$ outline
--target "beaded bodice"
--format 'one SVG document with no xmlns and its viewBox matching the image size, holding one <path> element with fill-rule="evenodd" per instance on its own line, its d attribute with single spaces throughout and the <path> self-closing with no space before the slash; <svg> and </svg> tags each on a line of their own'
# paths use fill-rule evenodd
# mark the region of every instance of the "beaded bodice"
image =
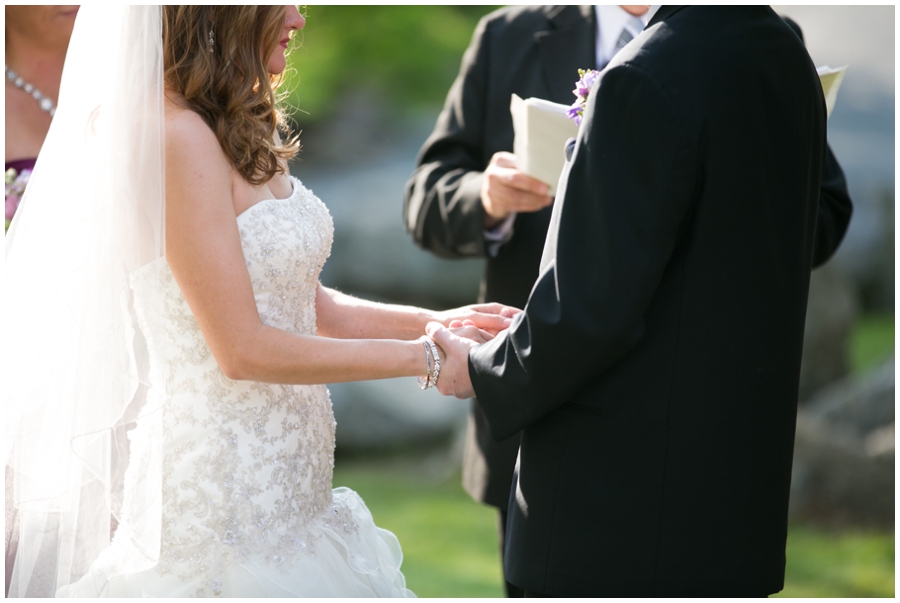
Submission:
<svg viewBox="0 0 900 603">
<path fill-rule="evenodd" d="M 213 591 L 216 571 L 237 558 L 253 556 L 277 565 L 290 564 L 297 554 L 315 548 L 315 538 L 308 529 L 312 520 L 330 522 L 337 528 L 353 530 L 352 520 L 332 505 L 332 478 L 335 424 L 326 386 L 293 386 L 228 380 L 221 371 L 170 271 L 161 261 L 166 323 L 147 337 L 151 358 L 165 364 L 166 398 L 163 416 L 162 542 L 160 569 L 186 577 L 200 572 L 210 574 Z M 316 335 L 315 297 L 320 272 L 331 249 L 333 230 L 330 214 L 318 198 L 295 179 L 292 197 L 259 202 L 237 217 L 243 252 L 262 323 L 297 334 Z M 136 297 L 141 295 L 140 282 L 135 287 Z"/>
<path fill-rule="evenodd" d="M 263 201 L 252 206 L 237 217 L 244 255 L 261 319 L 265 324 L 294 333 L 312 335 L 316 333 L 315 297 L 320 273 L 330 252 L 333 238 L 333 223 L 325 205 L 297 180 L 293 179 L 295 190 L 289 199 Z"/>
</svg>

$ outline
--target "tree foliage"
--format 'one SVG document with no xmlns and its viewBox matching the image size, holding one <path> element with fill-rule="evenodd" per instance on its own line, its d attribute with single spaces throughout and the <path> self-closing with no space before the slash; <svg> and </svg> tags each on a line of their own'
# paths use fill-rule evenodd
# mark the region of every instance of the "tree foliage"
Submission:
<svg viewBox="0 0 900 603">
<path fill-rule="evenodd" d="M 364 88 L 380 93 L 395 107 L 402 109 L 442 102 L 459 69 L 460 61 L 480 17 L 498 7 L 494 6 L 454 6 L 434 5 L 358 6 L 310 6 L 303 9 L 307 19 L 306 27 L 297 34 L 290 53 L 286 86 L 290 93 L 289 104 L 296 109 L 293 118 L 302 124 L 331 117 L 341 96 Z"/>
</svg>

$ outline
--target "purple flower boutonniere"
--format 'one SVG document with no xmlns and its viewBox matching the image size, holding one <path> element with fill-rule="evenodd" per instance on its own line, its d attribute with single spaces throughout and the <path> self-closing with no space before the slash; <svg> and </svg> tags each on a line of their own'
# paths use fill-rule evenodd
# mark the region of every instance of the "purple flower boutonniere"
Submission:
<svg viewBox="0 0 900 603">
<path fill-rule="evenodd" d="M 579 69 L 578 72 L 580 79 L 576 82 L 576 86 L 572 93 L 576 96 L 576 100 L 567 112 L 567 117 L 574 120 L 579 127 L 583 117 L 584 110 L 590 90 L 600 73 L 598 70 L 587 70 Z"/>
<path fill-rule="evenodd" d="M 31 173 L 31 169 L 25 169 L 18 173 L 12 167 L 5 172 L 5 228 L 8 229 L 11 221 L 19 205 L 20 201 L 30 177 Z"/>
</svg>

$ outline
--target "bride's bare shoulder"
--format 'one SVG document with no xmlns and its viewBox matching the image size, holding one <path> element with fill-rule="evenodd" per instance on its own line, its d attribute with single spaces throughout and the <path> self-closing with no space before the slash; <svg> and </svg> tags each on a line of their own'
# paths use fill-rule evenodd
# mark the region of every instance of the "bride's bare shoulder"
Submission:
<svg viewBox="0 0 900 603">
<path fill-rule="evenodd" d="M 165 108 L 165 154 L 167 195 L 171 202 L 181 199 L 191 200 L 194 204 L 206 198 L 216 205 L 231 197 L 232 169 L 213 131 L 197 113 L 174 102 L 167 98 Z"/>
<path fill-rule="evenodd" d="M 217 172 L 223 175 L 230 172 L 230 164 L 223 152 L 216 136 L 199 114 L 178 104 L 167 97 L 165 104 L 165 144 L 167 160 L 167 168 L 199 170 Z"/>
</svg>

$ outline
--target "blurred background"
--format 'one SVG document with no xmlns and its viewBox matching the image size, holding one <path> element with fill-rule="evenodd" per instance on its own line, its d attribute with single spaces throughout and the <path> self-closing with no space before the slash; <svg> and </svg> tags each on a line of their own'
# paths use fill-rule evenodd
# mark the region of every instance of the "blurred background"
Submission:
<svg viewBox="0 0 900 603">
<path fill-rule="evenodd" d="M 787 581 L 782 596 L 894 596 L 894 6 L 774 6 L 776 11 L 799 22 L 815 65 L 850 66 L 828 125 L 828 139 L 846 174 L 855 209 L 850 228 L 835 258 L 813 274 L 809 301 L 791 507 Z M 496 6 L 308 6 L 307 25 L 291 53 L 290 100 L 304 147 L 292 171 L 329 206 L 336 225 L 335 245 L 322 277 L 325 284 L 366 298 L 440 308 L 475 302 L 483 265 L 479 260 L 441 260 L 415 247 L 402 224 L 403 186 L 413 170 L 417 151 L 431 131 L 478 19 Z M 460 486 L 461 447 L 468 403 L 420 392 L 410 379 L 331 386 L 338 426 L 336 484 L 356 488 L 370 505 L 378 523 L 396 533 L 403 544 L 408 585 L 421 596 L 502 596 L 494 510 L 471 501 Z"/>
</svg>

